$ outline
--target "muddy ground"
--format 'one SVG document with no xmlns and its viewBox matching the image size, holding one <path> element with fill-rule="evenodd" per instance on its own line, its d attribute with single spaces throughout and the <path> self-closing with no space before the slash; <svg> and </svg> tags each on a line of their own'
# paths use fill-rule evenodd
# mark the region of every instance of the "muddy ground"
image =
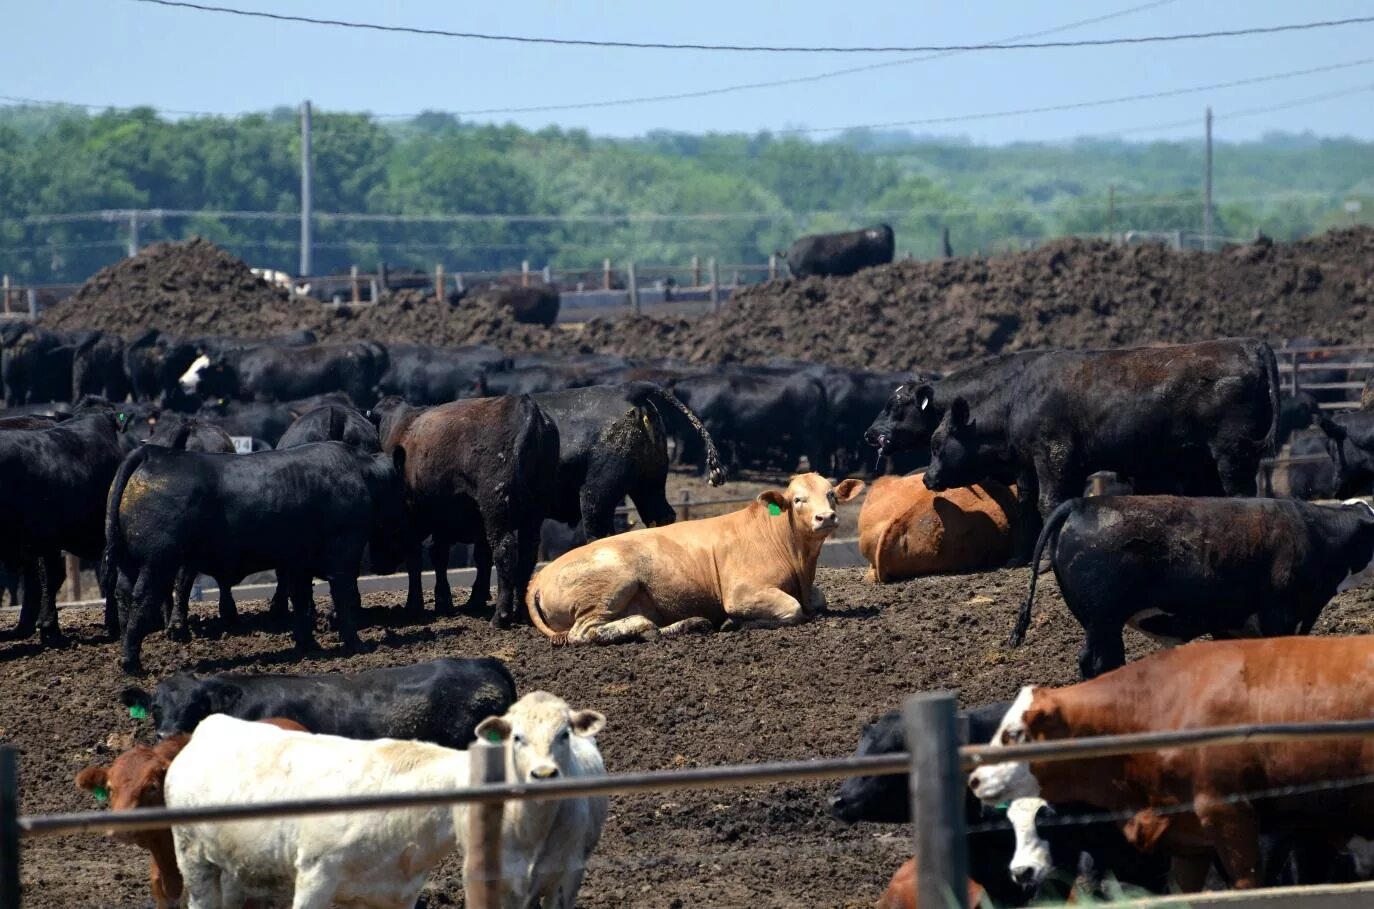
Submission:
<svg viewBox="0 0 1374 909">
<path fill-rule="evenodd" d="M 441 656 L 495 655 L 508 661 L 523 691 L 542 687 L 606 713 L 610 722 L 598 740 L 611 772 L 846 755 L 853 749 L 861 726 L 914 690 L 953 688 L 968 705 L 1010 697 L 1021 684 L 1073 681 L 1080 634 L 1046 575 L 1028 642 L 1015 652 L 1001 646 L 1028 578 L 1024 569 L 930 578 L 879 587 L 864 582 L 860 568 L 819 572 L 831 611 L 808 626 L 605 648 L 554 648 L 528 628 L 499 632 L 475 616 L 416 625 L 392 625 L 388 607 L 400 605 L 400 593 L 370 596 L 364 639 L 377 645 L 375 652 L 346 658 L 329 651 L 302 660 L 292 651 L 286 629 L 266 627 L 264 615 L 250 611 L 243 634 L 221 639 L 199 637 L 185 649 L 154 635 L 145 657 L 154 679 L 175 670 L 345 671 L 407 663 Z M 908 848 L 905 829 L 865 824 L 848 827 L 829 819 L 824 802 L 833 785 L 817 783 L 616 798 L 579 903 L 591 907 L 851 907 L 870 906 Z M 95 610 L 67 610 L 62 621 L 77 643 L 64 651 L 40 652 L 31 644 L 0 643 L 0 738 L 21 748 L 22 810 L 27 813 L 89 809 L 94 803 L 70 783 L 74 774 L 111 744 L 149 735 L 148 723 L 131 720 L 116 699 L 127 680 L 116 670 L 116 649 L 101 634 Z M 27 841 L 24 858 L 25 909 L 147 906 L 146 862 L 139 850 L 89 835 Z M 1374 592 L 1356 591 L 1339 596 L 1318 626 L 1321 633 L 1374 632 Z M 460 862 L 451 857 L 430 880 L 429 906 L 461 905 Z M 1151 647 L 1131 634 L 1132 658 Z"/>
</svg>

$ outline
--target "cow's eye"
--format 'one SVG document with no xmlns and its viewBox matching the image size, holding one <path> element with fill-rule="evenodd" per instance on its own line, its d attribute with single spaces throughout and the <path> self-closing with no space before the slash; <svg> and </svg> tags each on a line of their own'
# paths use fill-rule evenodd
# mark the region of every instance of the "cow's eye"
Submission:
<svg viewBox="0 0 1374 909">
<path fill-rule="evenodd" d="M 525 739 L 523 735 L 517 733 L 512 736 L 512 740 L 515 745 L 525 745 Z"/>
<path fill-rule="evenodd" d="M 566 727 L 560 732 L 558 737 L 560 741 L 564 741 L 570 739 L 570 732 Z"/>
<path fill-rule="evenodd" d="M 794 498 L 794 504 L 798 504 L 798 505 L 803 503 L 803 499 L 801 497 L 798 497 Z"/>
</svg>

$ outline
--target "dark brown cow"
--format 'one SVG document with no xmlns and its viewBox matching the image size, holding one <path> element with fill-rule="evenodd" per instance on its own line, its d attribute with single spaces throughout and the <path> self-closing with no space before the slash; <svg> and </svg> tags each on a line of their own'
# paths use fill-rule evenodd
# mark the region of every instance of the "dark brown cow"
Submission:
<svg viewBox="0 0 1374 909">
<path fill-rule="evenodd" d="M 113 811 L 165 807 L 163 785 L 168 767 L 190 740 L 191 735 L 183 733 L 168 737 L 154 746 L 137 745 L 121 754 L 107 767 L 92 764 L 79 772 L 75 779 L 76 786 L 106 800 Z M 178 905 L 183 891 L 183 882 L 176 860 L 171 829 L 127 833 L 112 832 L 111 838 L 145 848 L 150 854 L 150 882 L 156 909 L 169 909 Z M 289 719 L 271 718 L 260 721 L 288 730 L 309 732 L 303 725 Z"/>
<path fill-rule="evenodd" d="M 531 397 L 523 395 L 458 401 L 431 408 L 416 408 L 393 396 L 382 399 L 369 415 L 378 426 L 384 452 L 394 455 L 398 448 L 405 452 L 404 484 L 408 524 L 405 544 L 410 585 L 406 608 L 416 613 L 423 609 L 420 569 L 420 545 L 432 535 L 431 558 L 435 572 L 435 609 L 441 613 L 453 611 L 452 596 L 446 574 L 449 547 L 455 542 L 473 543 L 477 573 L 466 609 L 478 607 L 488 600 L 493 562 L 497 571 L 498 591 L 493 623 L 505 627 L 516 617 L 536 561 L 543 516 L 555 496 L 559 464 L 559 431 Z"/>
<path fill-rule="evenodd" d="M 1374 737 L 1171 749 L 1086 761 L 992 764 L 974 771 L 968 784 L 986 804 L 1037 796 L 1053 802 L 1083 801 L 1129 816 L 1122 831 L 1139 850 L 1173 855 L 1181 887 L 1198 890 L 1214 855 L 1237 888 L 1253 888 L 1261 882 L 1261 831 L 1281 829 L 1293 833 L 1329 864 L 1351 839 L 1374 837 Z M 1368 719 L 1374 712 L 1374 636 L 1278 638 L 1197 643 L 1160 652 L 1087 682 L 1058 689 L 1027 686 L 1012 704 L 993 739 L 994 746 L 1085 737 L 1237 725 Z"/>
</svg>

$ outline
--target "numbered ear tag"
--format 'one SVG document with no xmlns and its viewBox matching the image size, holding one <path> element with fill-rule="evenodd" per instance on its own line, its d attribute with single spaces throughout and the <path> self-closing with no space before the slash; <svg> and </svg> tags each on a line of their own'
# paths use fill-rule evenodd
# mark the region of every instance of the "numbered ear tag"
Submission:
<svg viewBox="0 0 1374 909">
<path fill-rule="evenodd" d="M 783 510 L 775 503 L 770 502 L 767 507 L 768 512 L 770 516 L 780 516 Z"/>
</svg>

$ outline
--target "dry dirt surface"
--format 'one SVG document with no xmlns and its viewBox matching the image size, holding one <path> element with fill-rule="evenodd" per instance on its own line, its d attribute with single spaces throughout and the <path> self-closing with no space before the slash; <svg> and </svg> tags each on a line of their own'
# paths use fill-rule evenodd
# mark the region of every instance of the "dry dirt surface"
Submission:
<svg viewBox="0 0 1374 909">
<path fill-rule="evenodd" d="M 830 601 L 830 612 L 804 627 L 698 637 L 607 648 L 555 648 L 528 628 L 494 632 L 482 617 L 459 617 L 416 626 L 391 623 L 400 593 L 370 597 L 363 636 L 376 651 L 347 658 L 328 651 L 299 660 L 284 629 L 266 627 L 262 603 L 247 604 L 246 633 L 218 639 L 199 636 L 185 649 L 154 635 L 144 655 L 154 679 L 178 669 L 318 672 L 358 670 L 448 656 L 494 655 L 508 661 L 523 692 L 541 687 L 606 713 L 609 722 L 598 742 L 612 772 L 849 755 L 862 725 L 915 690 L 956 689 L 966 705 L 1008 698 L 1024 683 L 1071 683 L 1080 634 L 1046 575 L 1027 645 L 1011 652 L 1002 646 L 1028 578 L 1025 569 L 928 578 L 883 587 L 867 584 L 860 569 L 822 570 L 818 578 Z M 866 824 L 847 827 L 829 818 L 825 804 L 833 784 L 818 783 L 617 797 L 579 901 L 585 907 L 870 907 L 909 848 L 905 829 Z M 128 718 L 117 699 L 127 680 L 116 670 L 116 647 L 102 639 L 96 611 L 66 611 L 62 622 L 78 643 L 66 650 L 39 652 L 30 644 L 0 644 L 0 689 L 5 693 L 0 738 L 21 748 L 22 810 L 29 813 L 90 809 L 95 803 L 71 784 L 75 773 L 99 755 L 149 735 L 149 724 Z M 23 864 L 24 909 L 148 906 L 146 859 L 138 849 L 86 835 L 27 841 Z M 1374 632 L 1374 593 L 1355 591 L 1337 597 L 1318 627 L 1321 634 Z M 428 906 L 461 905 L 460 862 L 452 857 L 437 868 L 427 891 Z M 1137 659 L 1151 646 L 1131 635 L 1129 655 Z"/>
</svg>

